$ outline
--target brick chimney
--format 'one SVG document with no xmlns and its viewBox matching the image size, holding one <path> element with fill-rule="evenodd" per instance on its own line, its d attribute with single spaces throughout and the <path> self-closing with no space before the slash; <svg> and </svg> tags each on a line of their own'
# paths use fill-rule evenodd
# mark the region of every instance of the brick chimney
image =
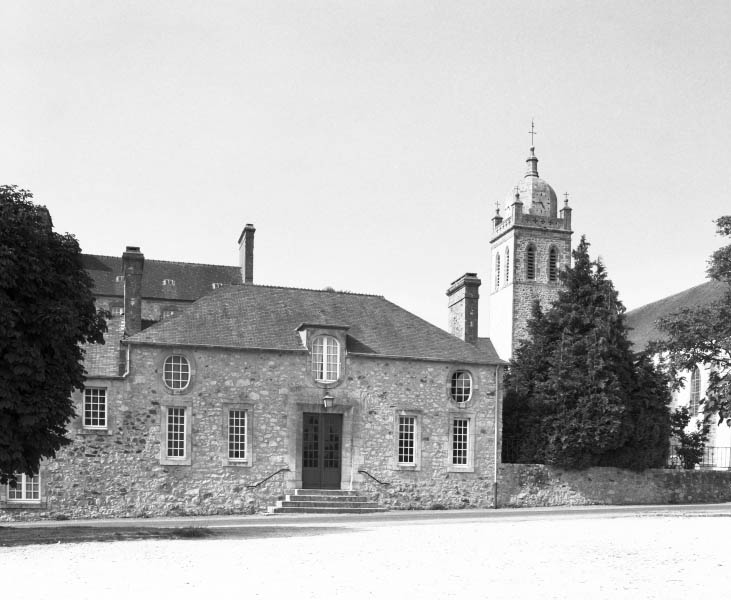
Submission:
<svg viewBox="0 0 731 600">
<path fill-rule="evenodd" d="M 239 251 L 240 265 L 243 283 L 248 284 L 253 284 L 254 254 L 254 239 L 255 229 L 253 224 L 246 224 L 238 240 L 239 246 Z"/>
<path fill-rule="evenodd" d="M 449 312 L 449 333 L 471 344 L 476 344 L 478 339 L 478 312 L 479 288 L 481 281 L 475 273 L 467 273 L 452 283 L 447 291 Z"/>
<path fill-rule="evenodd" d="M 122 256 L 122 260 L 124 279 L 124 313 L 125 335 L 133 335 L 141 330 L 142 304 L 142 280 L 144 264 L 144 256 L 140 251 L 140 247 L 127 246 L 125 251 Z"/>
</svg>

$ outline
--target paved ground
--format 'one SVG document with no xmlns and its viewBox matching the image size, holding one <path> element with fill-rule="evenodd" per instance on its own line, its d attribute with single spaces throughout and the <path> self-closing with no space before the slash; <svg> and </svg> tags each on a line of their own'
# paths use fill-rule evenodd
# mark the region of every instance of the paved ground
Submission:
<svg viewBox="0 0 731 600">
<path fill-rule="evenodd" d="M 653 598 L 657 599 L 727 597 L 731 579 L 731 505 L 683 507 L 642 507 L 439 512 L 435 513 L 392 513 L 369 518 L 258 517 L 243 519 L 219 518 L 193 520 L 201 526 L 289 531 L 290 537 L 249 537 L 245 539 L 145 541 L 0 548 L 0 573 L 7 598 L 194 598 L 217 596 L 252 598 L 472 598 Z M 191 525 L 191 521 L 165 519 L 165 526 Z M 144 519 L 145 527 L 156 522 Z"/>
</svg>

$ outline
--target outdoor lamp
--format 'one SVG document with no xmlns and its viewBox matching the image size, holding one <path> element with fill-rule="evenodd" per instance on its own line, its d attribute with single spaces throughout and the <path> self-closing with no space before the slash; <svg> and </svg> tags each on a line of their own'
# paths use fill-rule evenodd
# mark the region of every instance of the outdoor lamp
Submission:
<svg viewBox="0 0 731 600">
<path fill-rule="evenodd" d="M 327 409 L 332 408 L 334 404 L 334 400 L 335 400 L 333 396 L 326 392 L 324 396 L 322 398 L 324 408 Z"/>
</svg>

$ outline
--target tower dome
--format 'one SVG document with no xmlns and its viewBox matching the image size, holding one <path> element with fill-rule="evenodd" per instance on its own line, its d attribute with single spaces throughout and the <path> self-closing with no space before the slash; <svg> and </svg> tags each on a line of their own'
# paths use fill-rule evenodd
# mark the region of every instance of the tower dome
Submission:
<svg viewBox="0 0 731 600">
<path fill-rule="evenodd" d="M 527 170 L 524 176 L 517 185 L 508 200 L 508 206 L 513 203 L 516 193 L 523 205 L 524 214 L 554 218 L 558 216 L 558 206 L 557 195 L 551 186 L 544 180 L 539 177 L 537 167 L 538 159 L 535 155 L 535 147 L 530 147 L 530 156 L 526 159 Z"/>
</svg>

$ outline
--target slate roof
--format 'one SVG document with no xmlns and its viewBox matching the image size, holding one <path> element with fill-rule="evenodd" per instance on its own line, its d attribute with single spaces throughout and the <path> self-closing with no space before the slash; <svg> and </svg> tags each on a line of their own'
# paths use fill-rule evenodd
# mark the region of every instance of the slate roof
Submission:
<svg viewBox="0 0 731 600">
<path fill-rule="evenodd" d="M 193 301 L 212 291 L 212 283 L 232 284 L 242 284 L 240 267 L 166 261 L 145 259 L 142 284 L 142 297 L 177 300 Z M 82 254 L 82 265 L 94 281 L 94 293 L 98 296 L 116 296 L 123 297 L 123 282 L 117 282 L 115 278 L 123 273 L 121 256 L 117 257 L 87 254 Z M 162 285 L 165 279 L 176 281 L 174 286 Z"/>
<path fill-rule="evenodd" d="M 644 349 L 650 341 L 662 339 L 663 335 L 656 326 L 656 322 L 660 318 L 678 311 L 685 307 L 693 307 L 705 305 L 721 300 L 729 285 L 712 280 L 707 282 L 635 309 L 626 313 L 626 323 L 628 327 L 632 328 L 629 332 L 628 337 L 638 351 Z"/>
<path fill-rule="evenodd" d="M 502 363 L 489 340 L 484 339 L 478 347 L 472 346 L 379 296 L 330 291 L 253 285 L 238 285 L 219 289 L 199 299 L 178 316 L 158 323 L 130 338 L 130 343 L 150 343 L 168 345 L 204 345 L 246 349 L 303 350 L 301 339 L 296 330 L 303 322 L 348 326 L 348 351 L 354 353 L 490 364 Z"/>
</svg>

